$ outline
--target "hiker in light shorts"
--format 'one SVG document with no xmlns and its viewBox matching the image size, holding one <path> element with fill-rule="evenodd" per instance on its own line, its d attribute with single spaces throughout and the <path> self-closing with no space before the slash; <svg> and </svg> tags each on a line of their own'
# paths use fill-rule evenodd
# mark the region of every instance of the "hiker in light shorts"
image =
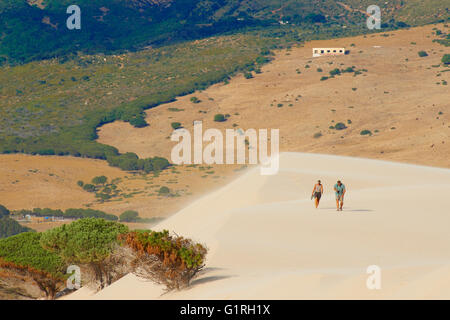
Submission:
<svg viewBox="0 0 450 320">
<path fill-rule="evenodd" d="M 336 199 L 337 211 L 342 211 L 343 206 L 344 196 L 346 192 L 346 190 L 345 186 L 341 181 L 337 181 L 337 182 L 334 187 Z"/>
<path fill-rule="evenodd" d="M 321 198 L 321 196 L 323 193 L 323 185 L 322 185 L 320 180 L 319 179 L 316 185 L 315 183 L 312 193 L 312 197 L 315 198 L 315 206 L 317 209 Z"/>
</svg>

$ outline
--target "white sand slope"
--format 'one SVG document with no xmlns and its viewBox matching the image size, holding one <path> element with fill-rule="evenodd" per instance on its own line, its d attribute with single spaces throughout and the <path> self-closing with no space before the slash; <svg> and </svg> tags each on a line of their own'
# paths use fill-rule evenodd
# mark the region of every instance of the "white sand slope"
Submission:
<svg viewBox="0 0 450 320">
<path fill-rule="evenodd" d="M 371 160 L 336 156 L 292 153 L 282 153 L 280 173 L 273 176 L 261 176 L 257 168 L 251 170 L 227 186 L 195 202 L 160 224 L 156 229 L 168 229 L 206 244 L 210 248 L 206 269 L 188 290 L 162 295 L 162 288 L 128 275 L 95 295 L 89 297 L 82 289 L 70 298 L 119 299 L 334 299 L 358 298 L 362 299 L 397 298 L 450 298 L 450 170 Z M 341 179 L 348 188 L 343 212 L 337 212 L 332 188 L 337 179 Z M 370 290 L 365 286 L 368 275 L 365 271 L 369 265 L 378 265 L 381 269 L 381 290 Z M 324 183 L 325 193 L 319 209 L 315 209 L 310 197 L 313 186 L 318 178 Z"/>
</svg>

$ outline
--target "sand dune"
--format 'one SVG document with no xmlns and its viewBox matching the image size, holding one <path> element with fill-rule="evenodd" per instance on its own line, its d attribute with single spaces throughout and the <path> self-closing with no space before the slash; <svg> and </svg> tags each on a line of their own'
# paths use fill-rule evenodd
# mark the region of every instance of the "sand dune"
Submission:
<svg viewBox="0 0 450 320">
<path fill-rule="evenodd" d="M 334 299 L 359 298 L 363 299 L 430 298 L 450 298 L 450 170 L 374 160 L 325 155 L 294 153 L 282 153 L 280 173 L 273 176 L 261 176 L 257 168 L 252 169 L 225 187 L 193 203 L 158 225 L 155 229 L 167 229 L 205 243 L 210 249 L 206 271 L 194 281 L 190 289 L 162 295 L 162 288 L 129 275 L 93 296 L 83 288 L 68 298 L 77 299 L 313 299 L 317 298 Z M 337 179 L 342 179 L 348 190 L 343 213 L 336 211 L 332 187 Z M 368 275 L 365 271 L 369 265 L 378 265 L 381 269 L 381 290 L 370 290 L 365 286 Z M 319 177 L 324 183 L 325 193 L 319 209 L 315 209 L 309 197 L 314 183 Z"/>
</svg>

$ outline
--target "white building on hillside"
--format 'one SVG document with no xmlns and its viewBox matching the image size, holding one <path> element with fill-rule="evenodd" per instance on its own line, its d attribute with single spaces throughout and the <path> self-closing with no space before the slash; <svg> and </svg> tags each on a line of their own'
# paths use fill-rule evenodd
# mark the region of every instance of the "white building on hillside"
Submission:
<svg viewBox="0 0 450 320">
<path fill-rule="evenodd" d="M 345 55 L 346 52 L 345 48 L 313 48 L 313 57 L 327 56 L 344 55 Z"/>
</svg>

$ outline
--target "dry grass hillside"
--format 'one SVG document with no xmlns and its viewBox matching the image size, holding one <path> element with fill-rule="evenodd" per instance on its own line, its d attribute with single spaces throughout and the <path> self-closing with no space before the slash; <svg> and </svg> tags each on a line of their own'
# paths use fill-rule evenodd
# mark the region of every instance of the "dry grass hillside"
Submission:
<svg viewBox="0 0 450 320">
<path fill-rule="evenodd" d="M 148 127 L 137 129 L 124 122 L 116 122 L 103 126 L 99 131 L 99 142 L 117 147 L 121 152 L 132 151 L 142 157 L 163 156 L 170 158 L 170 152 L 175 143 L 170 141 L 171 122 L 179 122 L 190 131 L 194 120 L 203 120 L 203 130 L 213 127 L 223 130 L 230 128 L 280 129 L 280 151 L 296 151 L 372 158 L 450 168 L 450 97 L 449 93 L 450 69 L 440 63 L 441 58 L 450 49 L 433 42 L 435 25 L 412 29 L 360 37 L 310 42 L 302 46 L 276 52 L 274 60 L 251 79 L 239 75 L 226 84 L 215 85 L 204 91 L 181 97 L 176 101 L 147 111 Z M 115 214 L 128 210 L 137 210 L 142 217 L 167 216 L 179 210 L 198 197 L 230 181 L 244 167 L 240 165 L 226 166 L 176 166 L 164 171 L 158 176 L 124 172 L 108 166 L 106 162 L 79 158 L 17 155 L 0 155 L 0 203 L 13 210 L 49 207 L 58 209 L 90 207 Z M 97 175 L 106 175 L 110 181 L 115 178 L 122 195 L 105 202 L 97 200 L 94 194 L 82 190 L 76 183 L 80 180 L 87 182 Z M 344 56 L 312 58 L 312 47 L 347 47 L 350 53 Z M 345 69 L 352 66 L 362 74 L 346 73 L 321 81 L 333 68 Z M 227 121 L 220 123 L 212 121 L 216 113 L 230 114 Z M 170 195 L 161 196 L 156 191 L 162 186 L 170 187 Z M 329 128 L 343 122 L 348 128 L 341 130 Z M 428 57 L 418 57 L 421 50 L 428 52 Z M 362 130 L 370 130 L 373 135 L 360 135 Z M 192 103 L 190 99 L 195 96 L 202 102 Z M 438 24 L 437 28 L 448 32 L 448 28 Z"/>
<path fill-rule="evenodd" d="M 179 122 L 192 133 L 193 120 L 203 120 L 203 130 L 213 127 L 223 130 L 230 128 L 280 128 L 280 150 L 285 151 L 295 151 L 334 154 L 390 160 L 450 168 L 450 140 L 450 104 L 448 83 L 450 76 L 449 69 L 441 64 L 441 57 L 450 50 L 431 41 L 436 38 L 433 29 L 437 26 L 428 26 L 383 34 L 310 42 L 304 46 L 278 52 L 273 62 L 263 68 L 261 74 L 254 74 L 254 78 L 236 77 L 227 85 L 219 84 L 204 91 L 181 97 L 177 101 L 147 111 L 149 127 L 137 129 L 124 122 L 117 122 L 106 125 L 99 130 L 99 141 L 117 147 L 121 152 L 132 151 L 144 157 L 159 155 L 170 157 L 171 148 L 176 144 L 168 139 L 172 131 L 171 122 Z M 312 58 L 312 47 L 345 47 L 351 52 L 346 56 Z M 330 76 L 329 72 L 335 68 L 344 69 L 349 67 L 360 70 L 362 74 L 347 73 L 322 81 L 322 76 Z M 213 121 L 213 116 L 218 113 L 231 115 L 226 122 L 218 123 Z M 348 127 L 343 130 L 329 129 L 341 121 Z M 428 57 L 419 57 L 418 52 L 423 50 L 428 53 Z M 193 103 L 189 100 L 194 96 L 200 99 L 201 103 Z M 360 135 L 362 130 L 369 130 L 373 135 Z"/>
</svg>

